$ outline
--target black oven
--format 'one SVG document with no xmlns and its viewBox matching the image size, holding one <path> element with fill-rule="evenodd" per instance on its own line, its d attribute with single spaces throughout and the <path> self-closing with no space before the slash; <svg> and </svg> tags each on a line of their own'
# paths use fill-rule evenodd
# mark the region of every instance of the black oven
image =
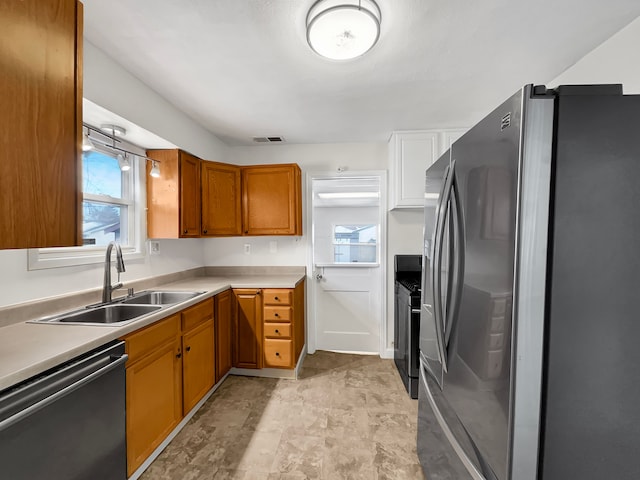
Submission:
<svg viewBox="0 0 640 480">
<path fill-rule="evenodd" d="M 394 360 L 405 387 L 411 398 L 418 399 L 419 365 L 419 344 L 421 273 L 422 255 L 395 255 L 394 260 L 395 290 L 394 339 Z"/>
</svg>

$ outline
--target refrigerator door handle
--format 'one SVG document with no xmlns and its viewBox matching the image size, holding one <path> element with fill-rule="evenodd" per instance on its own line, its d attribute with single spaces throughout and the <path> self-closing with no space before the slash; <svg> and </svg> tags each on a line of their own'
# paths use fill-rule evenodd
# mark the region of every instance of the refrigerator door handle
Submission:
<svg viewBox="0 0 640 480">
<path fill-rule="evenodd" d="M 445 351 L 448 361 L 448 348 L 452 332 L 457 321 L 460 306 L 464 283 L 465 259 L 465 250 L 464 246 L 465 238 L 465 231 L 463 214 L 460 199 L 459 187 L 455 172 L 455 160 L 453 160 L 451 168 L 452 184 L 451 194 L 452 210 L 452 218 L 454 225 L 455 238 L 452 240 L 455 247 L 455 260 L 454 279 L 455 290 L 453 297 L 452 306 L 448 313 L 448 319 L 446 323 L 445 336 Z"/>
<path fill-rule="evenodd" d="M 449 209 L 453 175 L 451 168 L 447 166 L 444 175 L 445 180 L 436 212 L 436 226 L 434 240 L 434 249 L 432 275 L 433 296 L 434 310 L 434 320 L 436 332 L 436 341 L 441 362 L 444 371 L 448 372 L 448 367 L 446 355 L 445 336 L 445 321 L 442 302 L 442 292 L 441 273 L 444 237 L 444 232 Z"/>
</svg>

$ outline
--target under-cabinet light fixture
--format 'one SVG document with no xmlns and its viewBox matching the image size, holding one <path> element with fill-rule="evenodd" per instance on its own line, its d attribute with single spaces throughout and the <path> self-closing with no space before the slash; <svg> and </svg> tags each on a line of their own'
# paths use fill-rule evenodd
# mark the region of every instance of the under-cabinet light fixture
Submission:
<svg viewBox="0 0 640 480">
<path fill-rule="evenodd" d="M 313 51 L 326 58 L 334 60 L 346 60 L 355 58 L 362 55 L 371 49 L 376 43 L 380 35 L 381 11 L 374 0 L 318 0 L 313 4 L 308 13 L 306 21 L 307 41 Z"/>
</svg>

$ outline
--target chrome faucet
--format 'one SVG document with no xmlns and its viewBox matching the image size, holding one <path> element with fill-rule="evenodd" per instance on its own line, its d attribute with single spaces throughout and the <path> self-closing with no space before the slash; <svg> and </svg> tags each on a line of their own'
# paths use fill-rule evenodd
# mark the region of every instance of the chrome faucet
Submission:
<svg viewBox="0 0 640 480">
<path fill-rule="evenodd" d="M 102 296 L 102 303 L 108 303 L 112 301 L 112 292 L 117 289 L 122 287 L 124 285 L 120 281 L 120 273 L 125 272 L 125 267 L 121 247 L 118 243 L 112 241 L 107 245 L 104 267 L 104 280 Z M 111 285 L 111 255 L 114 245 L 116 249 L 116 269 L 118 273 L 118 283 L 115 285 Z"/>
</svg>

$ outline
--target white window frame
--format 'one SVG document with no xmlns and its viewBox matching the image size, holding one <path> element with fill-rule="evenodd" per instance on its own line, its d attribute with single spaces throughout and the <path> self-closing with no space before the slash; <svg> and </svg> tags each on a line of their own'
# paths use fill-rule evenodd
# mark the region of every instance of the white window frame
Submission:
<svg viewBox="0 0 640 480">
<path fill-rule="evenodd" d="M 353 223 L 348 225 L 361 226 L 373 226 L 376 230 L 376 240 L 375 244 L 359 242 L 353 243 L 342 243 L 336 242 L 335 233 L 336 227 L 345 225 L 343 223 L 337 224 L 333 223 L 332 226 L 332 240 L 331 244 L 333 251 L 334 262 L 331 264 L 336 266 L 345 265 L 349 266 L 360 265 L 369 267 L 379 265 L 380 261 L 379 235 L 380 231 L 380 224 L 368 223 L 359 224 Z M 351 246 L 375 246 L 376 259 L 375 262 L 343 262 L 335 261 L 335 246 Z"/>
<path fill-rule="evenodd" d="M 133 237 L 133 241 L 128 245 L 122 245 L 123 256 L 126 260 L 146 258 L 146 166 L 144 157 L 146 152 L 137 146 L 120 141 L 118 147 L 142 156 L 130 158 L 131 168 L 130 182 L 124 187 L 132 193 L 130 200 L 101 195 L 89 194 L 83 194 L 83 200 L 99 203 L 105 203 L 126 206 L 128 207 L 128 220 L 126 226 L 129 238 Z M 106 246 L 81 246 L 77 247 L 64 247 L 29 249 L 27 257 L 28 270 L 34 270 L 96 264 L 103 263 L 106 250 Z M 114 151 L 97 145 L 96 150 L 111 155 Z"/>
</svg>

